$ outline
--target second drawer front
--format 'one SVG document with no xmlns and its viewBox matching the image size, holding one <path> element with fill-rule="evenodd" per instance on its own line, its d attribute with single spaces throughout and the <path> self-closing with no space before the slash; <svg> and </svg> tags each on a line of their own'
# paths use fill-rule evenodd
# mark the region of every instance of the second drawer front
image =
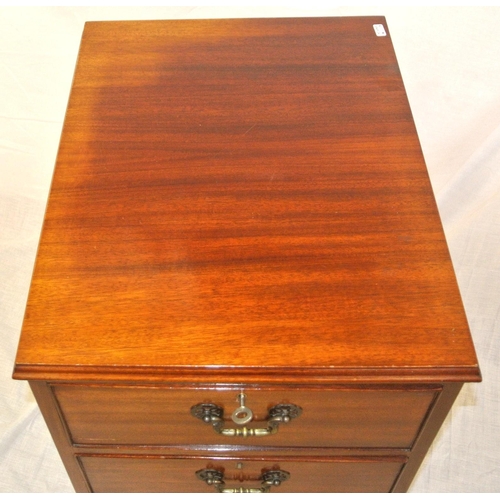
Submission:
<svg viewBox="0 0 500 500">
<path fill-rule="evenodd" d="M 249 427 L 265 428 L 269 408 L 280 403 L 292 403 L 302 408 L 302 414 L 287 424 L 280 424 L 277 434 L 263 437 L 235 437 L 218 435 L 210 425 L 192 416 L 190 412 L 191 407 L 199 403 L 215 403 L 224 409 L 225 427 L 239 427 L 231 421 L 231 414 L 239 405 L 236 400 L 239 390 L 189 389 L 170 389 L 158 387 L 112 387 L 76 385 L 54 385 L 53 390 L 73 443 L 93 445 L 146 445 L 159 446 L 180 445 L 243 444 L 255 446 L 360 447 L 381 447 L 410 448 L 438 390 L 407 387 L 388 388 L 312 390 L 267 390 L 245 389 L 247 407 L 252 409 L 254 417 Z"/>
<path fill-rule="evenodd" d="M 196 476 L 197 471 L 214 470 L 221 473 L 227 488 L 258 488 L 262 486 L 261 479 L 263 473 L 270 471 L 284 471 L 290 475 L 278 486 L 271 486 L 270 492 L 389 492 L 405 462 L 405 457 L 341 457 L 316 459 L 312 456 L 306 461 L 278 458 L 258 459 L 236 458 L 232 460 L 212 458 L 153 456 L 148 457 L 87 455 L 78 457 L 93 492 L 215 492 L 215 486 L 207 484 Z"/>
</svg>

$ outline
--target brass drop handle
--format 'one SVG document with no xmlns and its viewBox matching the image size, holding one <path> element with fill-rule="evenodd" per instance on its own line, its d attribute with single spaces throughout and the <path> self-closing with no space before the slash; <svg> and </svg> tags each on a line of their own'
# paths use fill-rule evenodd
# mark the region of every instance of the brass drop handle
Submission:
<svg viewBox="0 0 500 500">
<path fill-rule="evenodd" d="M 259 488 L 231 487 L 226 487 L 225 484 L 223 472 L 215 469 L 203 469 L 196 472 L 196 476 L 201 480 L 205 481 L 209 486 L 213 485 L 216 491 L 222 493 L 265 493 L 269 492 L 272 486 L 278 486 L 290 477 L 290 473 L 280 470 L 274 470 L 263 472 L 259 478 L 262 486 Z"/>
<path fill-rule="evenodd" d="M 293 404 L 279 404 L 274 406 L 269 410 L 267 418 L 267 427 L 263 428 L 228 428 L 224 427 L 223 412 L 223 408 L 212 403 L 200 403 L 191 408 L 191 415 L 202 420 L 207 424 L 211 424 L 215 432 L 224 436 L 247 437 L 251 436 L 260 437 L 276 434 L 281 423 L 287 423 L 296 418 L 302 413 L 302 409 L 298 406 Z M 252 410 L 245 406 L 246 395 L 241 393 L 238 397 L 240 405 L 232 414 L 232 420 L 238 425 L 244 425 L 252 420 L 253 416 Z"/>
</svg>

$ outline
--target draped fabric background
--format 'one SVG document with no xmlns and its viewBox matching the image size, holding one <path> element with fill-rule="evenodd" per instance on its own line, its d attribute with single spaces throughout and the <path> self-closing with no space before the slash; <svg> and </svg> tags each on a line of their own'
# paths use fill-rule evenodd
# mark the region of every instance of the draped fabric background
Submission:
<svg viewBox="0 0 500 500">
<path fill-rule="evenodd" d="M 390 30 L 440 211 L 484 378 L 483 383 L 468 385 L 462 392 L 411 487 L 411 492 L 500 492 L 500 64 L 500 7 L 457 8 L 395 8 L 359 7 L 322 9 L 308 8 L 304 1 L 304 8 L 160 7 L 149 8 L 71 7 L 47 8 L 0 8 L 0 492 L 72 492 L 72 488 L 27 383 L 10 379 L 64 115 L 84 21 L 90 20 L 237 17 L 272 17 L 370 15 L 385 15 Z"/>
</svg>

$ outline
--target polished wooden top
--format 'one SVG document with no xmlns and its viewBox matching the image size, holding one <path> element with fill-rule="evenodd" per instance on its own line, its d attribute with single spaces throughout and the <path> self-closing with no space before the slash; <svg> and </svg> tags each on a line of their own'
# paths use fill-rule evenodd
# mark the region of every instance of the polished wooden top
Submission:
<svg viewBox="0 0 500 500">
<path fill-rule="evenodd" d="M 17 378 L 103 379 L 151 380 L 158 379 L 291 380 L 479 380 L 477 362 L 421 150 L 384 17 L 355 18 L 253 19 L 86 23 L 66 117 L 14 373 Z M 376 36 L 373 24 L 383 24 L 388 36 Z"/>
</svg>

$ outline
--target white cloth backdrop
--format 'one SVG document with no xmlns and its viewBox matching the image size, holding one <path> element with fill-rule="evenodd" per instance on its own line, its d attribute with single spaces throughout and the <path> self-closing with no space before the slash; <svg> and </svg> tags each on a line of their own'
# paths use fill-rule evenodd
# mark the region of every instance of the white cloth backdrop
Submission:
<svg viewBox="0 0 500 500">
<path fill-rule="evenodd" d="M 319 9 L 309 8 L 304 1 L 304 8 L 157 7 L 153 8 L 68 7 L 50 8 L 0 8 L 0 492 L 69 492 L 73 491 L 27 383 L 10 380 L 47 196 L 83 25 L 88 20 L 178 18 L 385 15 L 398 58 L 443 222 L 484 378 L 483 383 L 470 385 L 462 392 L 411 487 L 411 492 L 500 492 L 500 405 L 499 401 L 500 327 L 500 8 L 389 8 L 363 7 Z"/>
</svg>

